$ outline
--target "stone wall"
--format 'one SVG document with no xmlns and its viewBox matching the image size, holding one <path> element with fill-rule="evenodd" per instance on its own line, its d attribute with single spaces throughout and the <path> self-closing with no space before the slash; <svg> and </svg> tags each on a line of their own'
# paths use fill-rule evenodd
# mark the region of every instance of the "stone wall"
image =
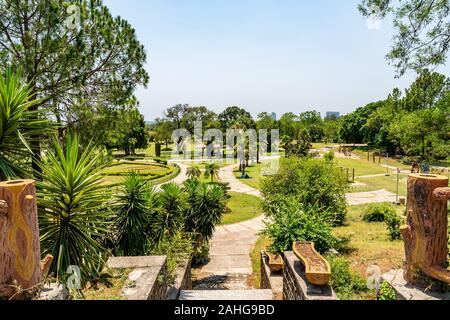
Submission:
<svg viewBox="0 0 450 320">
<path fill-rule="evenodd" d="M 167 268 L 166 264 L 167 260 L 165 256 L 151 256 L 147 257 L 113 257 L 108 260 L 107 266 L 112 269 L 132 269 L 132 272 L 130 273 L 122 291 L 122 296 L 128 300 L 166 300 L 167 296 L 167 286 L 164 281 L 167 274 Z"/>
<path fill-rule="evenodd" d="M 167 300 L 178 300 L 181 290 L 192 290 L 192 282 L 191 265 L 192 259 L 187 259 L 183 265 L 176 270 L 176 276 L 175 283 L 169 286 L 167 290 Z"/>
<path fill-rule="evenodd" d="M 293 252 L 285 252 L 284 257 L 283 286 L 283 296 L 284 300 L 337 300 L 335 293 L 329 285 L 321 286 L 316 286 L 309 283 L 306 278 L 304 267 L 300 261 Z"/>
<path fill-rule="evenodd" d="M 260 289 L 268 289 L 272 290 L 274 300 L 283 300 L 283 278 L 282 274 L 272 274 L 268 265 L 268 260 L 266 254 L 262 251 L 260 255 L 261 262 L 260 277 Z"/>
</svg>

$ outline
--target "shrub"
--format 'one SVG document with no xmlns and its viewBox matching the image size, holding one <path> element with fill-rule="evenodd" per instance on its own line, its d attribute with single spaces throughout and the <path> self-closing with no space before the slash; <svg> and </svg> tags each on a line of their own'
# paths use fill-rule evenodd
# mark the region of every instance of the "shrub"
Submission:
<svg viewBox="0 0 450 320">
<path fill-rule="evenodd" d="M 152 188 L 146 180 L 136 172 L 128 173 L 123 183 L 119 188 L 116 198 L 117 206 L 116 210 L 117 216 L 115 220 L 116 239 L 116 253 L 121 256 L 133 256 L 142 255 L 145 246 L 149 235 L 149 223 L 156 203 L 156 196 Z"/>
<path fill-rule="evenodd" d="M 324 160 L 328 162 L 333 162 L 335 158 L 335 156 L 334 151 L 329 151 L 324 154 Z"/>
<path fill-rule="evenodd" d="M 396 211 L 394 206 L 388 203 L 375 203 L 367 206 L 363 216 L 363 220 L 370 223 L 373 222 L 384 222 L 389 217 L 396 214 Z"/>
<path fill-rule="evenodd" d="M 318 213 L 332 213 L 330 221 L 333 225 L 341 225 L 345 219 L 346 211 L 346 199 L 345 194 L 350 187 L 344 174 L 330 163 L 322 159 L 300 158 L 293 157 L 286 159 L 282 159 L 278 172 L 274 175 L 262 180 L 261 189 L 262 193 L 269 202 L 274 198 L 281 197 L 296 198 L 306 206 L 317 208 Z"/>
<path fill-rule="evenodd" d="M 398 215 L 394 214 L 392 215 L 391 215 L 386 218 L 386 222 L 389 234 L 389 236 L 392 241 L 399 240 L 402 238 L 400 230 L 400 228 L 402 224 L 402 220 Z"/>
<path fill-rule="evenodd" d="M 109 231 L 107 220 L 111 216 L 108 203 L 110 199 L 104 186 L 98 184 L 102 177 L 101 172 L 104 168 L 103 157 L 92 145 L 88 145 L 84 151 L 79 150 L 79 140 L 77 136 L 67 136 L 65 143 L 65 151 L 56 138 L 53 143 L 54 152 L 49 152 L 46 163 L 40 163 L 42 181 L 37 183 L 38 192 L 39 220 L 42 255 L 51 254 L 54 258 L 49 271 L 55 274 L 58 280 L 64 281 L 67 276 L 66 272 L 69 266 L 80 266 L 82 285 L 94 277 L 104 264 L 104 257 L 106 250 L 102 244 Z"/>
<path fill-rule="evenodd" d="M 318 214 L 314 208 L 306 208 L 295 199 L 291 198 L 284 203 L 278 202 L 277 211 L 272 213 L 270 222 L 266 223 L 266 229 L 262 232 L 272 240 L 272 244 L 270 248 L 271 252 L 281 254 L 286 251 L 292 249 L 292 246 L 295 241 L 313 241 L 318 252 L 323 253 L 333 247 L 339 240 L 332 235 L 331 228 L 328 222 L 328 217 L 323 214 Z"/>
<path fill-rule="evenodd" d="M 330 284 L 333 288 L 338 296 L 340 300 L 355 300 L 361 295 L 368 292 L 367 281 L 363 278 L 354 272 L 350 271 L 348 262 L 345 258 L 332 255 L 327 255 L 327 259 L 330 263 L 332 271 L 332 275 L 331 279 Z"/>
<path fill-rule="evenodd" d="M 387 301 L 390 300 L 397 300 L 397 295 L 395 291 L 392 287 L 388 282 L 385 281 L 381 283 L 378 299 L 379 300 Z"/>
</svg>

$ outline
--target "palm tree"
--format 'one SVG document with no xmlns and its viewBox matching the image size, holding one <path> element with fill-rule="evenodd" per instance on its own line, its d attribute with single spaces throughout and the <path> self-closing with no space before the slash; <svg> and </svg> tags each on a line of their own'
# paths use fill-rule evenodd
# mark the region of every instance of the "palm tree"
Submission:
<svg viewBox="0 0 450 320">
<path fill-rule="evenodd" d="M 30 85 L 21 83 L 21 74 L 13 73 L 11 69 L 6 70 L 5 78 L 0 72 L 0 180 L 5 180 L 17 177 L 24 177 L 32 175 L 28 168 L 32 152 L 30 144 L 34 138 L 50 132 L 54 129 L 47 120 L 43 118 L 43 111 L 29 111 L 29 108 L 39 103 L 32 95 L 32 89 Z"/>
<path fill-rule="evenodd" d="M 45 162 L 38 163 L 42 171 L 39 177 L 43 180 L 37 183 L 38 192 L 39 222 L 41 237 L 41 248 L 43 254 L 51 254 L 54 259 L 49 271 L 55 274 L 58 280 L 64 281 L 69 266 L 78 266 L 81 272 L 82 284 L 96 276 L 96 273 L 104 263 L 104 256 L 106 250 L 101 243 L 110 232 L 107 222 L 110 214 L 108 202 L 110 198 L 106 192 L 106 188 L 99 183 L 102 177 L 101 173 L 105 166 L 103 155 L 95 149 L 90 143 L 82 153 L 79 149 L 79 138 L 75 136 L 66 136 L 65 145 L 65 151 L 55 137 L 53 144 L 54 151 L 49 153 Z"/>
<path fill-rule="evenodd" d="M 115 220 L 115 228 L 117 233 L 116 238 L 116 251 L 119 256 L 135 256 L 144 255 L 144 249 L 146 245 L 149 232 L 149 225 L 151 216 L 154 212 L 156 205 L 156 194 L 148 181 L 136 172 L 131 172 L 125 178 L 123 184 L 119 189 L 119 193 L 116 197 L 117 205 L 117 216 Z"/>
<path fill-rule="evenodd" d="M 200 178 L 201 175 L 201 171 L 198 166 L 192 166 L 187 169 L 187 173 L 186 173 L 189 179 L 194 180 Z"/>
<path fill-rule="evenodd" d="M 205 165 L 205 177 L 206 179 L 211 178 L 211 183 L 213 183 L 215 178 L 219 179 L 218 173 L 220 168 L 218 164 L 213 162 L 214 163 L 209 163 Z"/>
</svg>

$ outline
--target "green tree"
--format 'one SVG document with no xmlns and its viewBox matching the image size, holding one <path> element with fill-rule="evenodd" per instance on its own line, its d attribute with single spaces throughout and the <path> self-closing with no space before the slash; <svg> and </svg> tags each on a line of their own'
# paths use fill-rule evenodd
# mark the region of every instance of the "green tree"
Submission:
<svg viewBox="0 0 450 320">
<path fill-rule="evenodd" d="M 106 250 L 102 243 L 109 233 L 108 220 L 111 216 L 108 203 L 110 199 L 105 187 L 99 183 L 102 176 L 102 171 L 106 165 L 102 153 L 98 152 L 94 146 L 90 144 L 83 152 L 79 148 L 79 140 L 77 136 L 67 136 L 63 147 L 55 138 L 53 145 L 54 152 L 49 152 L 44 163 L 39 163 L 42 173 L 40 177 L 43 181 L 37 183 L 38 195 L 39 223 L 41 238 L 41 249 L 43 255 L 50 254 L 55 257 L 49 271 L 54 273 L 59 281 L 64 281 L 67 276 L 66 272 L 69 266 L 80 266 L 83 284 L 97 276 L 97 272 L 103 267 Z"/>
<path fill-rule="evenodd" d="M 52 126 L 44 117 L 44 111 L 30 111 L 31 107 L 40 102 L 34 98 L 30 85 L 22 84 L 20 74 L 13 73 L 11 69 L 8 69 L 4 77 L 0 72 L 0 180 L 5 180 L 17 177 L 25 177 L 31 174 L 29 168 L 32 153 L 30 144 L 37 137 L 52 131 Z"/>
<path fill-rule="evenodd" d="M 278 172 L 273 176 L 263 179 L 261 185 L 261 191 L 265 198 L 265 210 L 271 212 L 276 212 L 278 205 L 287 199 L 295 198 L 306 207 L 314 207 L 317 212 L 321 213 L 330 218 L 330 223 L 335 224 L 342 224 L 345 218 L 346 210 L 346 199 L 345 195 L 349 187 L 346 177 L 333 164 L 320 159 L 291 157 L 293 158 L 282 159 Z"/>
<path fill-rule="evenodd" d="M 206 179 L 210 178 L 212 183 L 214 182 L 214 180 L 219 178 L 218 174 L 219 170 L 219 167 L 217 163 L 209 163 L 205 165 L 205 172 L 204 174 Z"/>
<path fill-rule="evenodd" d="M 200 178 L 201 174 L 201 171 L 198 166 L 192 166 L 188 168 L 186 174 L 189 178 L 189 179 L 194 180 Z"/>
<path fill-rule="evenodd" d="M 100 104 L 112 108 L 126 104 L 138 85 L 146 85 L 149 77 L 144 68 L 146 54 L 143 47 L 137 39 L 135 31 L 128 22 L 119 17 L 113 17 L 101 1 L 82 0 L 78 1 L 49 0 L 29 0 L 25 1 L 3 0 L 0 4 L 0 66 L 11 65 L 22 68 L 26 80 L 30 85 L 31 94 L 40 99 L 40 103 L 30 107 L 31 112 L 42 107 L 49 108 L 60 125 L 77 121 L 73 116 L 72 107 L 79 104 L 86 104 L 94 108 Z M 33 169 L 39 170 L 37 163 L 41 157 L 39 135 L 35 135 L 31 145 L 34 157 Z M 74 19 L 74 14 L 67 11 L 69 5 L 74 5 L 80 19 Z"/>
<path fill-rule="evenodd" d="M 284 136 L 289 137 L 291 141 L 295 139 L 298 135 L 298 118 L 295 114 L 291 113 L 286 113 L 280 118 L 279 122 L 280 136 Z"/>
<path fill-rule="evenodd" d="M 224 132 L 231 127 L 237 123 L 241 124 L 245 124 L 247 128 L 250 128 L 252 124 L 252 118 L 251 114 L 244 109 L 236 106 L 226 108 L 223 112 L 219 114 L 218 119 L 220 123 L 221 127 Z"/>
<path fill-rule="evenodd" d="M 403 1 L 385 0 L 362 0 L 359 6 L 360 11 L 365 17 L 374 16 L 381 19 L 389 15 L 393 17 L 394 26 L 396 31 L 392 48 L 387 57 L 392 64 L 397 68 L 398 75 L 402 75 L 409 69 L 420 71 L 427 68 L 444 64 L 447 58 L 448 50 L 450 46 L 450 36 L 449 38 L 450 25 L 448 19 L 450 13 L 448 0 L 407 0 Z"/>
</svg>

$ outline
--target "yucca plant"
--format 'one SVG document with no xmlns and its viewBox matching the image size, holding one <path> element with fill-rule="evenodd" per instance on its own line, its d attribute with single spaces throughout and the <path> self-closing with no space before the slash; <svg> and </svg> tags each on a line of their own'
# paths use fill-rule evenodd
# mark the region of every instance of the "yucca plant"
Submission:
<svg viewBox="0 0 450 320">
<path fill-rule="evenodd" d="M 134 256 L 142 255 L 149 237 L 149 226 L 151 216 L 154 212 L 156 204 L 156 194 L 148 181 L 136 172 L 131 172 L 126 176 L 117 196 L 115 200 L 117 204 L 116 210 L 117 216 L 115 220 L 116 238 L 116 251 L 117 255 Z"/>
<path fill-rule="evenodd" d="M 180 187 L 173 183 L 162 185 L 162 192 L 158 194 L 158 201 L 157 208 L 152 216 L 150 224 L 150 228 L 152 244 L 153 246 L 157 246 L 162 242 L 165 237 L 170 237 L 182 229 L 184 221 L 184 217 L 183 215 L 188 205 L 186 195 Z"/>
<path fill-rule="evenodd" d="M 18 177 L 26 177 L 31 175 L 29 168 L 32 152 L 30 145 L 33 139 L 37 139 L 44 134 L 51 132 L 54 128 L 43 116 L 45 111 L 29 111 L 30 107 L 34 106 L 41 101 L 35 99 L 31 86 L 22 82 L 20 73 L 14 73 L 11 69 L 7 69 L 5 75 L 0 74 L 0 180 L 5 180 Z"/>
<path fill-rule="evenodd" d="M 109 225 L 107 222 L 110 215 L 109 206 L 109 196 L 104 186 L 100 185 L 101 172 L 104 167 L 104 160 L 101 153 L 90 143 L 83 152 L 79 147 L 79 137 L 68 135 L 65 140 L 64 148 L 55 138 L 53 144 L 54 151 L 49 153 L 45 162 L 40 163 L 42 181 L 37 183 L 38 191 L 39 221 L 41 236 L 41 244 L 42 254 L 51 254 L 54 258 L 50 270 L 60 282 L 66 280 L 66 271 L 69 266 L 79 266 L 83 284 L 99 275 L 96 274 L 104 263 L 104 257 L 106 250 L 101 243 L 110 231 Z"/>
<path fill-rule="evenodd" d="M 218 176 L 219 171 L 219 167 L 217 163 L 209 163 L 205 165 L 205 177 L 206 179 L 210 178 L 211 179 L 211 183 L 213 183 L 215 179 L 219 179 L 219 174 Z"/>
<path fill-rule="evenodd" d="M 200 244 L 205 241 L 209 241 L 215 231 L 215 227 L 221 223 L 223 215 L 227 212 L 227 203 L 229 196 L 225 190 L 218 185 L 211 185 L 192 180 L 185 182 L 184 189 L 188 196 L 189 207 L 187 209 L 185 213 L 185 230 L 198 235 L 198 239 Z"/>
<path fill-rule="evenodd" d="M 186 174 L 188 178 L 192 180 L 200 178 L 201 174 L 201 171 L 198 166 L 192 166 L 188 168 Z"/>
</svg>

